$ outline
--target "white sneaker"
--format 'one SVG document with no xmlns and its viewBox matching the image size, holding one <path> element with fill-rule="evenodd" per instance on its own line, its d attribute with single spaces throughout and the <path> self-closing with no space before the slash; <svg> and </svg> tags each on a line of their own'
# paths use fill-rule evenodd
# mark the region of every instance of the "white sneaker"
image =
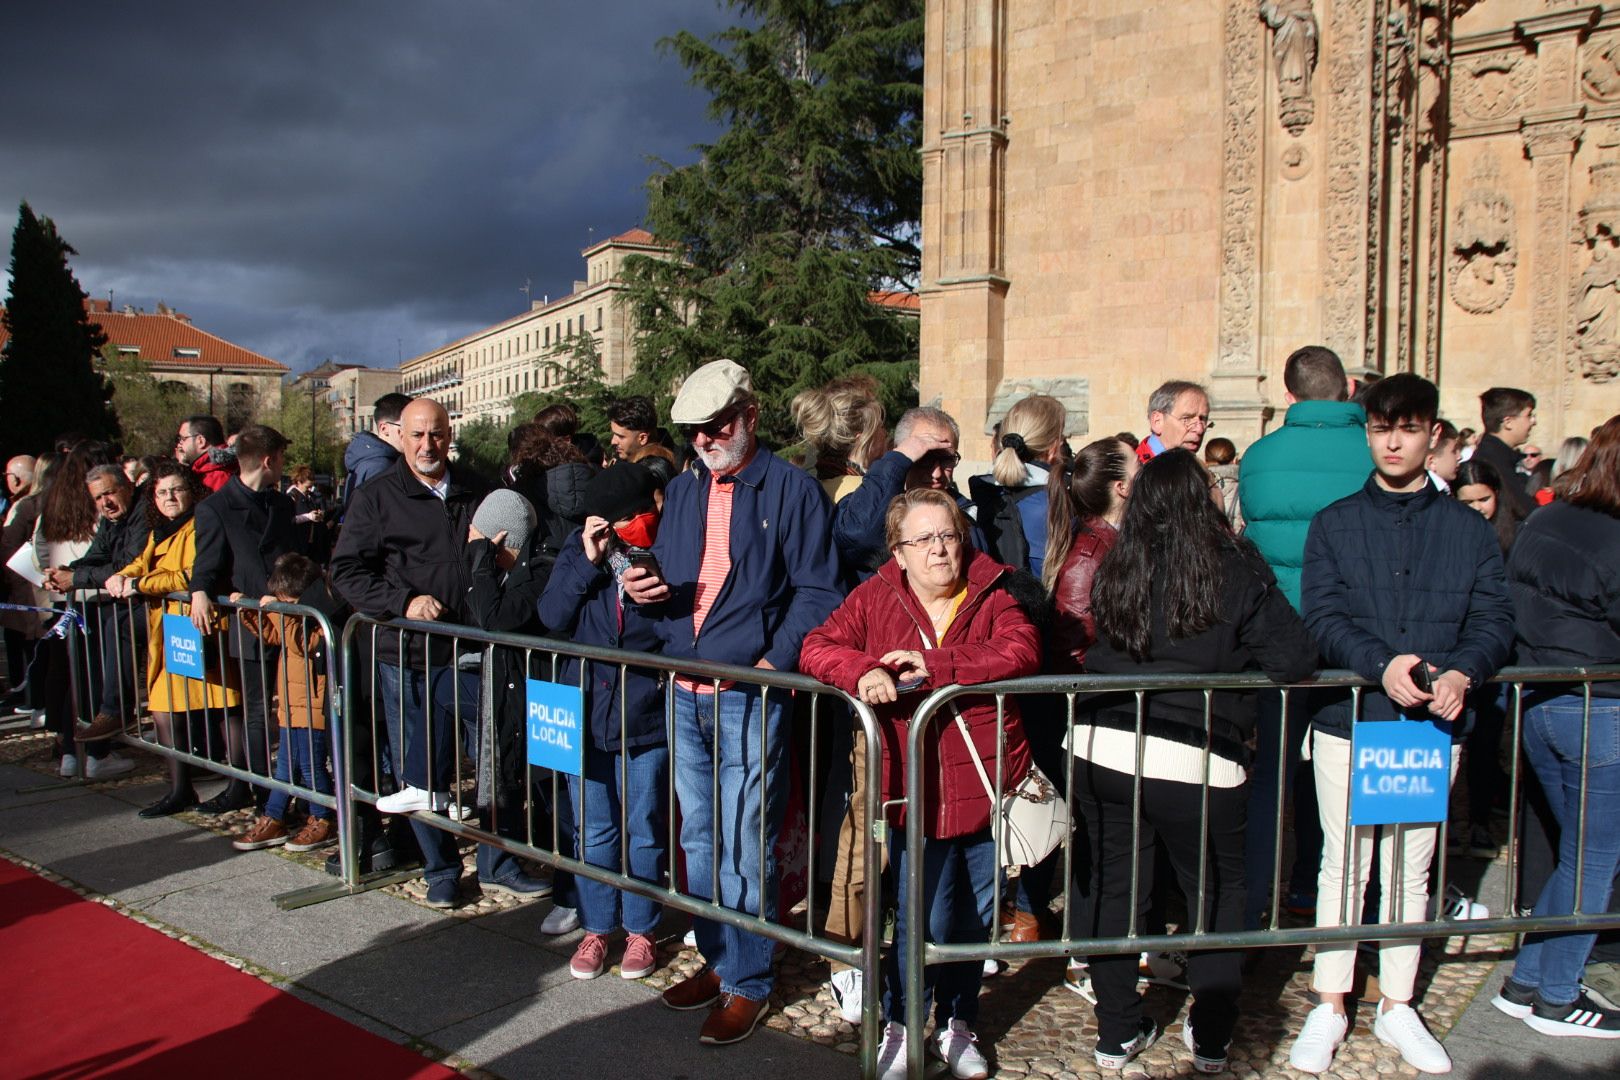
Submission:
<svg viewBox="0 0 1620 1080">
<path fill-rule="evenodd" d="M 1185 990 L 1189 988 L 1186 979 L 1186 954 L 1181 952 L 1172 952 L 1167 951 L 1154 953 L 1141 952 L 1139 959 L 1139 982 Z"/>
<path fill-rule="evenodd" d="M 1410 1005 L 1395 1005 L 1385 1008 L 1386 1002 L 1380 1001 L 1373 1029 L 1375 1035 L 1380 1041 L 1397 1049 L 1406 1063 L 1425 1073 L 1442 1074 L 1451 1072 L 1452 1062 L 1447 1053 L 1427 1030 L 1420 1016 Z"/>
<path fill-rule="evenodd" d="M 1348 1029 L 1347 1018 L 1334 1010 L 1332 1006 L 1324 1003 L 1311 1010 L 1289 1053 L 1289 1064 L 1302 1072 L 1318 1074 L 1329 1069 L 1336 1049 L 1344 1042 Z"/>
<path fill-rule="evenodd" d="M 578 929 L 580 922 L 576 909 L 559 905 L 552 908 L 543 919 L 540 929 L 542 933 L 553 936 L 560 936 Z"/>
<path fill-rule="evenodd" d="M 889 1022 L 886 1026 L 880 1047 L 877 1066 L 879 1080 L 907 1080 L 907 1050 L 906 1029 L 901 1023 Z"/>
<path fill-rule="evenodd" d="M 41 709 L 34 709 L 32 710 L 27 710 L 30 720 L 30 728 L 34 730 L 39 730 L 44 728 L 47 723 L 47 716 L 45 710 Z"/>
<path fill-rule="evenodd" d="M 861 1023 L 864 1000 L 864 991 L 861 971 L 852 967 L 832 972 L 829 981 L 829 989 L 841 1016 L 848 1024 L 857 1025 Z"/>
<path fill-rule="evenodd" d="M 947 1064 L 950 1074 L 957 1080 L 987 1080 L 989 1075 L 988 1064 L 984 1056 L 976 1047 L 977 1038 L 962 1020 L 952 1019 L 945 1030 L 934 1032 L 933 1047 L 935 1053 Z"/>
<path fill-rule="evenodd" d="M 1431 898 L 1429 906 L 1430 918 L 1435 919 L 1437 911 L 1442 918 L 1454 920 L 1466 920 L 1490 918 L 1490 913 L 1488 907 L 1473 900 L 1454 886 L 1448 884 L 1443 904 L 1436 898 Z"/>
<path fill-rule="evenodd" d="M 450 800 L 448 792 L 432 792 L 406 785 L 396 793 L 379 798 L 376 803 L 377 811 L 386 814 L 404 814 L 423 811 L 441 811 L 449 808 Z"/>
<path fill-rule="evenodd" d="M 683 935 L 682 942 L 683 946 L 689 948 L 697 948 L 697 937 L 694 929 L 690 929 Z"/>
<path fill-rule="evenodd" d="M 1092 1004 L 1097 1004 L 1097 998 L 1091 981 L 1088 964 L 1077 958 L 1070 958 L 1065 973 L 1063 986 Z"/>
<path fill-rule="evenodd" d="M 76 777 L 78 770 L 78 759 L 76 754 L 72 753 L 67 753 L 62 756 L 59 768 L 59 775 L 63 777 Z"/>
<path fill-rule="evenodd" d="M 111 779 L 130 773 L 135 767 L 133 761 L 115 752 L 110 752 L 102 758 L 87 757 L 86 762 L 86 777 L 93 780 Z"/>
<path fill-rule="evenodd" d="M 999 975 L 1002 969 L 999 962 L 994 959 L 985 959 L 982 964 L 982 978 L 991 978 Z"/>
</svg>

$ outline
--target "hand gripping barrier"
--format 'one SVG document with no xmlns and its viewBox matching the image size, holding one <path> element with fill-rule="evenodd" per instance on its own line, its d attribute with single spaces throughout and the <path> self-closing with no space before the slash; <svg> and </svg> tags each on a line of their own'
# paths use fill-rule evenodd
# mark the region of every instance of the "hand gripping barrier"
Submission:
<svg viewBox="0 0 1620 1080">
<path fill-rule="evenodd" d="M 1500 915 L 1458 922 L 1433 909 L 1419 917 L 1379 923 L 1374 935 L 1352 909 L 1352 885 L 1361 885 L 1351 846 L 1367 847 L 1366 828 L 1344 828 L 1340 866 L 1346 868 L 1337 910 L 1352 914 L 1331 926 L 1279 927 L 1286 783 L 1277 783 L 1271 841 L 1269 914 L 1260 930 L 1214 930 L 1208 924 L 1212 750 L 1217 740 L 1213 708 L 1218 691 L 1243 691 L 1276 694 L 1281 728 L 1274 737 L 1277 773 L 1285 777 L 1291 732 L 1309 737 L 1305 694 L 1336 687 L 1349 693 L 1353 718 L 1360 721 L 1366 681 L 1347 671 L 1325 671 L 1308 684 L 1283 689 L 1261 674 L 1035 677 L 979 685 L 939 687 L 920 703 L 910 723 L 905 781 L 907 850 L 919 854 L 925 842 L 924 747 L 928 738 L 948 738 L 952 703 L 964 697 L 995 698 L 998 746 L 993 771 L 996 805 L 1007 788 L 1005 730 L 1007 699 L 1041 697 L 1063 703 L 1063 770 L 1072 804 L 1077 770 L 1087 767 L 1067 750 L 1077 727 L 1089 727 L 1100 695 L 1109 694 L 1112 708 L 1134 712 L 1134 754 L 1130 850 L 1142 850 L 1144 761 L 1150 743 L 1145 723 L 1152 695 L 1169 691 L 1202 696 L 1202 741 L 1197 747 L 1199 820 L 1197 897 L 1187 896 L 1188 922 L 1177 934 L 1145 932 L 1139 924 L 1140 864 L 1130 858 L 1127 932 L 1115 937 L 1073 937 L 1075 851 L 1071 836 L 1061 849 L 1065 929 L 1060 939 L 1018 943 L 999 941 L 1004 876 L 997 873 L 993 888 L 992 926 L 988 941 L 938 943 L 927 941 L 921 857 L 908 860 L 905 908 L 898 914 L 907 927 L 903 978 L 910 1075 L 923 1076 L 925 965 L 1064 956 L 1077 957 L 1165 950 L 1229 949 L 1497 933 L 1602 929 L 1620 926 L 1620 914 L 1581 911 L 1580 898 L 1585 877 L 1590 726 L 1594 684 L 1620 681 L 1620 665 L 1606 668 L 1507 668 L 1493 680 L 1511 722 L 1510 810 L 1507 847 L 1510 859 Z M 1527 688 L 1577 696 L 1582 703 L 1580 789 L 1574 914 L 1554 916 L 1521 915 L 1524 711 Z M 1445 901 L 1448 887 L 1447 830 L 1442 820 L 1435 843 L 1429 895 Z M 1394 831 L 1393 880 L 1382 880 L 1381 889 L 1402 896 L 1405 846 L 1411 826 L 1385 826 Z M 1001 851 L 1000 822 L 993 816 L 993 851 Z M 1346 779 L 1343 814 L 1349 820 L 1351 783 Z M 1080 807 L 1075 808 L 1075 828 L 1086 828 Z"/>
<path fill-rule="evenodd" d="M 190 595 L 117 597 L 84 591 L 66 602 L 77 618 L 65 619 L 71 715 L 81 723 L 112 722 L 110 737 L 190 768 L 200 769 L 334 811 L 339 836 L 350 831 L 345 802 L 337 797 L 345 778 L 337 639 L 327 615 L 308 606 L 218 598 L 207 630 L 193 629 L 194 654 L 179 650 L 201 666 L 203 678 L 190 678 L 173 669 L 174 648 L 163 620 L 167 615 L 190 625 Z M 331 746 L 333 779 L 327 784 L 322 743 Z M 278 754 L 307 766 L 277 770 Z M 79 745 L 78 779 L 85 779 L 87 756 Z M 294 893 L 276 898 L 284 906 L 297 906 Z M 280 721 L 292 712 L 303 720 L 285 725 Z"/>
<path fill-rule="evenodd" d="M 341 820 L 356 822 L 355 803 L 373 804 L 403 777 L 451 792 L 449 803 L 411 814 L 412 823 L 477 843 L 856 967 L 864 978 L 863 1075 L 874 1076 L 881 1029 L 880 958 L 882 924 L 880 784 L 866 784 L 861 812 L 874 841 L 864 844 L 863 926 L 858 942 L 837 941 L 816 930 L 820 907 L 814 861 L 824 842 L 818 777 L 823 724 L 853 724 L 864 736 L 865 760 L 854 763 L 874 779 L 880 775 L 883 745 L 870 707 L 807 677 L 430 622 L 354 616 L 343 631 L 344 758 L 355 766 L 339 797 Z M 576 784 L 573 799 L 558 773 L 530 765 L 525 750 L 526 709 L 517 740 L 500 734 L 502 713 L 523 700 L 526 680 L 557 683 L 570 661 L 581 661 L 569 685 L 597 693 L 593 671 L 617 676 L 613 712 L 620 746 L 630 745 L 630 675 L 656 679 L 669 765 L 660 796 L 667 820 L 667 868 L 652 878 L 631 873 L 629 798 L 618 800 L 618 871 L 587 862 L 580 846 L 587 814 L 587 784 Z M 773 772 L 761 768 L 758 793 L 724 790 L 721 757 L 729 753 L 765 763 L 786 752 L 796 714 L 812 782 L 804 785 L 807 859 L 803 930 L 767 915 L 775 899 L 748 892 L 746 868 L 769 863 L 774 842 L 770 820 L 793 765 Z M 724 742 L 730 715 L 710 727 L 700 724 L 691 705 L 679 716 L 677 694 L 690 694 L 697 685 L 710 692 L 741 690 L 757 697 L 758 716 L 729 747 Z M 737 801 L 758 811 L 738 811 L 725 845 L 716 834 L 728 824 L 723 813 L 710 813 L 711 831 L 694 845 L 691 813 L 677 830 L 677 779 L 686 769 L 686 785 L 703 784 L 711 809 Z M 520 796 L 516 802 L 494 795 L 508 754 L 522 755 Z M 693 736 L 676 725 L 691 723 L 714 751 L 701 781 L 691 777 Z M 347 889 L 364 888 L 351 857 L 365 830 L 353 825 L 343 837 Z M 674 859 L 683 841 L 711 853 L 706 866 L 686 865 L 684 888 Z M 631 790 L 628 754 L 613 754 L 620 792 Z M 580 718 L 586 761 L 599 752 L 588 736 L 589 720 Z M 787 710 L 782 724 L 768 721 L 774 708 Z M 369 735 L 373 751 L 358 744 Z"/>
</svg>

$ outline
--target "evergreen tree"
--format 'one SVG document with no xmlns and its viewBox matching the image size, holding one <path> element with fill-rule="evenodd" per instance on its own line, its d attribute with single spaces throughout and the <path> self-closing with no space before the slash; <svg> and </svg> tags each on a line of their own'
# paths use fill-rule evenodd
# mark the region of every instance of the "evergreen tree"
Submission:
<svg viewBox="0 0 1620 1080">
<path fill-rule="evenodd" d="M 514 413 L 514 424 L 532 419 L 537 412 L 553 404 L 564 403 L 573 406 L 579 417 L 579 430 L 605 439 L 609 426 L 606 411 L 615 395 L 606 382 L 595 340 L 590 334 L 583 333 L 555 344 L 539 368 L 548 375 L 548 389 L 523 395 L 513 403 L 522 402 L 524 406 Z"/>
<path fill-rule="evenodd" d="M 90 321 L 85 309 L 86 295 L 68 266 L 68 256 L 78 254 L 59 234 L 50 218 L 39 216 L 24 201 L 14 232 L 9 270 L 12 281 L 3 319 L 9 336 L 0 357 L 0 439 L 8 453 L 36 453 L 49 449 L 55 436 L 71 430 L 99 440 L 116 439 L 120 430 L 110 402 L 113 389 L 92 364 L 106 340 L 101 328 Z"/>
<path fill-rule="evenodd" d="M 726 128 L 694 165 L 676 168 L 664 163 L 650 182 L 646 226 L 676 257 L 627 259 L 628 300 L 640 332 L 632 391 L 652 395 L 666 409 L 674 386 L 697 365 L 722 356 L 748 367 L 762 401 L 761 435 L 779 445 L 796 441 L 786 405 L 795 393 L 852 371 L 867 371 L 883 385 L 891 413 L 915 401 L 917 321 L 869 302 L 870 292 L 914 283 L 920 258 L 916 242 L 921 203 L 919 132 L 922 86 L 923 0 L 729 0 L 744 22 L 707 42 L 685 31 L 663 42 L 711 96 L 710 114 Z"/>
</svg>

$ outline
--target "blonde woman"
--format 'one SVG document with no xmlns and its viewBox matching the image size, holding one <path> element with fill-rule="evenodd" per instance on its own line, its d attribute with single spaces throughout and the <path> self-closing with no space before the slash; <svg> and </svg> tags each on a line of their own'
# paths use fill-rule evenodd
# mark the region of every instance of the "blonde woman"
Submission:
<svg viewBox="0 0 1620 1080">
<path fill-rule="evenodd" d="M 1053 397 L 1038 394 L 1025 397 L 1013 405 L 1000 425 L 992 474 L 970 477 L 969 490 L 978 511 L 976 520 L 985 537 L 988 553 L 1002 562 L 1041 578 L 1044 570 L 1048 532 L 1047 519 L 1049 502 L 1046 487 L 1051 469 L 1064 463 L 1071 453 L 1064 435 L 1068 415 L 1063 404 Z"/>
<path fill-rule="evenodd" d="M 821 388 L 803 391 L 790 403 L 790 411 L 807 447 L 813 451 L 815 473 L 835 505 L 857 488 L 868 467 L 889 449 L 884 413 L 877 382 L 869 376 L 851 375 L 836 380 Z"/>
</svg>

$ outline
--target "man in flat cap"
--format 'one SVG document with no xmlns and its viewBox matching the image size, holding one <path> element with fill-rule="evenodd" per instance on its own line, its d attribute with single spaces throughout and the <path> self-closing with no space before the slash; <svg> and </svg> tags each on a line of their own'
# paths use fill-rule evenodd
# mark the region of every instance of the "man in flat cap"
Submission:
<svg viewBox="0 0 1620 1080">
<path fill-rule="evenodd" d="M 689 375 L 674 403 L 670 418 L 697 453 L 692 469 L 671 481 L 654 551 L 664 576 L 632 567 L 623 580 L 629 599 L 650 606 L 667 656 L 787 671 L 796 669 L 801 642 L 840 602 L 838 563 L 831 537 L 832 507 L 817 480 L 757 444 L 759 409 L 747 370 L 728 360 L 715 360 Z M 786 692 L 772 693 L 764 703 L 759 687 L 677 677 L 674 692 L 674 767 L 690 893 L 713 897 L 712 867 L 718 854 L 718 902 L 769 919 L 776 917 L 777 881 L 772 849 L 784 815 L 788 789 L 789 718 Z M 697 944 L 708 966 L 664 992 L 663 1003 L 678 1010 L 709 1009 L 699 1040 L 720 1046 L 746 1038 L 766 1012 L 773 981 L 771 940 L 701 917 L 695 920 Z M 758 834 L 763 804 L 766 826 L 763 867 Z M 710 792 L 718 761 L 719 803 Z"/>
</svg>

